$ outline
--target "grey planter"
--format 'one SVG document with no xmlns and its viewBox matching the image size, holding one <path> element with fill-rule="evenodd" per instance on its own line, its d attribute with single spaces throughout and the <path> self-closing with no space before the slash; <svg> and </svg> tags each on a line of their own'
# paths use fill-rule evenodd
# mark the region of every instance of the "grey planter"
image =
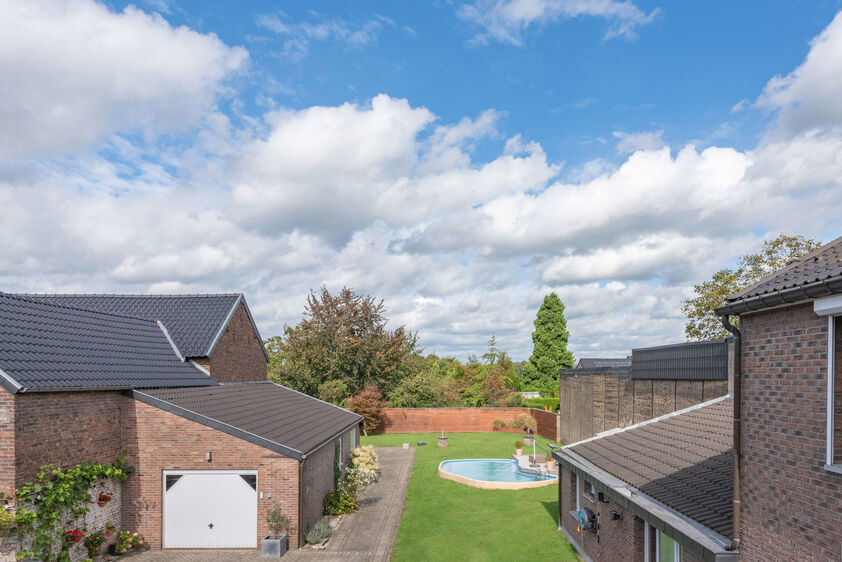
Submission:
<svg viewBox="0 0 842 562">
<path fill-rule="evenodd" d="M 524 446 L 532 446 L 534 443 L 534 437 L 530 436 L 526 436 L 523 438 Z"/>
<path fill-rule="evenodd" d="M 283 534 L 284 535 L 268 535 L 261 540 L 261 545 L 262 557 L 267 557 L 278 558 L 284 555 L 287 550 L 287 535 Z"/>
</svg>

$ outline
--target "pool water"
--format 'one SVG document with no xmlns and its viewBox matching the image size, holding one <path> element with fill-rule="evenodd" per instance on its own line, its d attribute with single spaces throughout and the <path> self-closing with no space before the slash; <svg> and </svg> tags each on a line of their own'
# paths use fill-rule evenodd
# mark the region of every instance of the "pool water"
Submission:
<svg viewBox="0 0 842 562">
<path fill-rule="evenodd" d="M 475 480 L 497 482 L 532 482 L 540 480 L 554 479 L 556 476 L 523 473 L 519 470 L 515 461 L 506 459 L 471 459 L 469 460 L 456 460 L 443 462 L 440 467 L 442 471 Z"/>
</svg>

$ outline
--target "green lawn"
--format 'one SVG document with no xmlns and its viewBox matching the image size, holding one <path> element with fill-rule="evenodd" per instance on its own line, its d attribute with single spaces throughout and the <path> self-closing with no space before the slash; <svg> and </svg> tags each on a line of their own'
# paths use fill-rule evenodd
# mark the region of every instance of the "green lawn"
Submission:
<svg viewBox="0 0 842 562">
<path fill-rule="evenodd" d="M 514 443 L 521 435 L 509 433 L 450 433 L 448 448 L 437 448 L 435 434 L 389 434 L 364 437 L 361 442 L 378 446 L 398 446 L 407 441 L 412 447 L 420 440 L 428 442 L 426 446 L 418 447 L 408 492 L 407 503 L 400 525 L 392 560 L 397 561 L 444 560 L 553 560 L 574 561 L 579 559 L 561 531 L 557 531 L 557 486 L 519 490 L 482 490 L 440 478 L 437 465 L 443 460 L 462 458 L 507 458 L 514 453 Z"/>
</svg>

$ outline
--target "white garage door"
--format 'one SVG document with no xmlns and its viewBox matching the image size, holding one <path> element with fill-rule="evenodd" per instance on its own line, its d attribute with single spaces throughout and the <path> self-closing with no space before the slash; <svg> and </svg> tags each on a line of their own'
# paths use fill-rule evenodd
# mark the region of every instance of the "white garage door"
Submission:
<svg viewBox="0 0 842 562">
<path fill-rule="evenodd" d="M 257 546 L 257 508 L 256 471 L 164 471 L 164 529 L 163 548 L 253 548 Z"/>
</svg>

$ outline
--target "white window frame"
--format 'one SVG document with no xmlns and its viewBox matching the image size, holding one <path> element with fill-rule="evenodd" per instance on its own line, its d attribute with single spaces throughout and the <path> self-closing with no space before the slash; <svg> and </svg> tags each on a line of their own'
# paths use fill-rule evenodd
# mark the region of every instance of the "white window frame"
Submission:
<svg viewBox="0 0 842 562">
<path fill-rule="evenodd" d="M 828 320 L 827 367 L 826 379 L 827 385 L 826 408 L 826 447 L 825 468 L 834 472 L 842 472 L 842 464 L 835 464 L 834 441 L 835 369 L 835 321 L 837 317 L 842 316 L 842 296 L 838 295 L 814 300 L 814 312 L 820 316 L 826 316 Z"/>
<path fill-rule="evenodd" d="M 681 545 L 671 537 L 664 535 L 668 538 L 673 541 L 673 560 L 676 562 L 681 562 L 683 561 Z M 657 530 L 656 535 L 656 562 L 661 562 L 660 537 L 663 533 L 659 530 Z M 648 549 L 647 554 L 648 556 Z"/>
</svg>

